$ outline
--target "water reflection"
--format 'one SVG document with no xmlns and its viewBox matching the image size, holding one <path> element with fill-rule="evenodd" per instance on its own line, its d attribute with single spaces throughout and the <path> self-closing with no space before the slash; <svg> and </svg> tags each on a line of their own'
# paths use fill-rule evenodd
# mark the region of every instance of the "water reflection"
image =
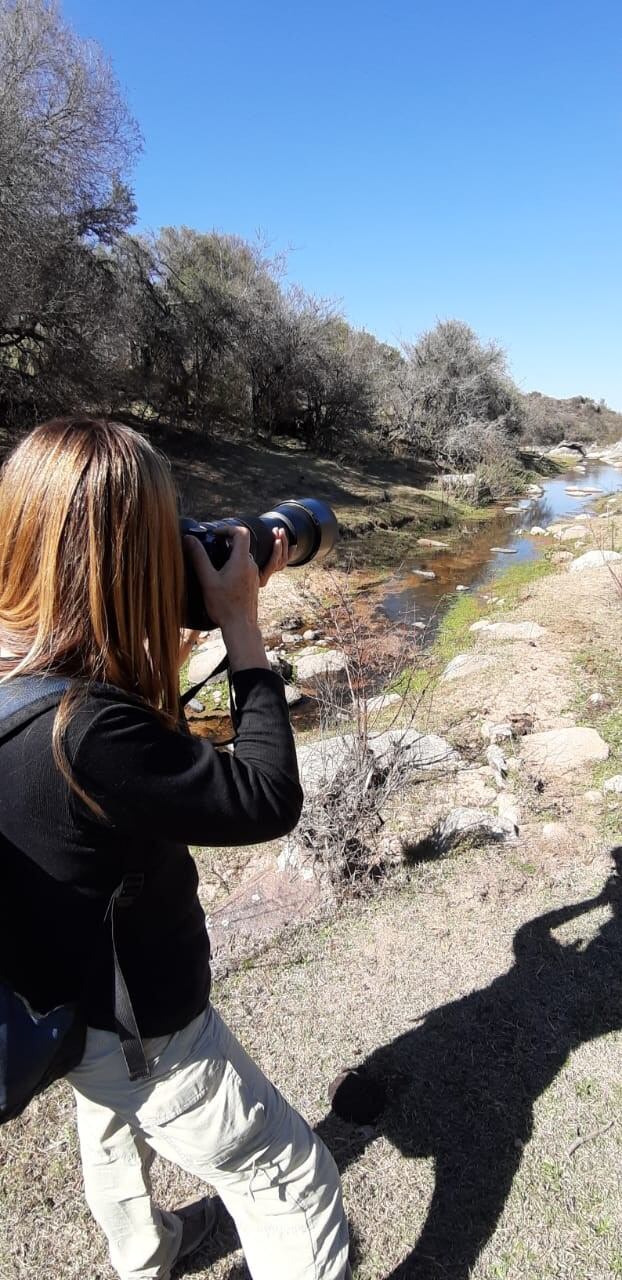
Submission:
<svg viewBox="0 0 622 1280">
<path fill-rule="evenodd" d="M 574 497 L 567 493 L 567 487 L 598 488 L 608 493 L 622 489 L 622 471 L 597 462 L 586 466 L 585 472 L 568 471 L 561 476 L 542 481 L 543 494 L 526 504 L 518 514 L 502 513 L 482 526 L 460 548 L 437 552 L 415 546 L 406 563 L 380 585 L 377 610 L 392 621 L 407 616 L 429 625 L 430 634 L 459 586 L 474 588 L 484 585 L 510 565 L 540 557 L 549 543 L 530 535 L 529 530 L 535 526 L 542 526 L 589 511 L 594 498 L 593 493 Z M 415 575 L 414 569 L 433 571 L 436 576 L 432 582 Z M 498 547 L 509 548 L 511 554 L 494 551 Z"/>
</svg>

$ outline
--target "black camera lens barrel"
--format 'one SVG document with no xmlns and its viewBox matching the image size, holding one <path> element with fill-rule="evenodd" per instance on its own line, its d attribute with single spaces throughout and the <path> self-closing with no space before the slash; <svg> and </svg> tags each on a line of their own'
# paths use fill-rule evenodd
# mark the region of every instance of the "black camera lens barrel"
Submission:
<svg viewBox="0 0 622 1280">
<path fill-rule="evenodd" d="M 266 566 L 272 553 L 274 527 L 285 531 L 289 548 L 288 567 L 302 566 L 315 558 L 323 559 L 332 549 L 338 537 L 338 524 L 334 513 L 328 505 L 314 498 L 287 500 L 271 510 L 260 515 L 241 515 L 216 521 L 202 522 L 187 518 L 180 519 L 180 531 L 182 536 L 189 534 L 196 537 L 204 546 L 214 566 L 221 569 L 231 553 L 232 540 L 228 533 L 232 526 L 242 526 L 249 529 L 251 537 L 250 551 L 260 570 Z M 186 558 L 186 600 L 183 626 L 196 630 L 208 630 L 214 627 L 206 612 L 202 593 L 194 571 Z"/>
</svg>

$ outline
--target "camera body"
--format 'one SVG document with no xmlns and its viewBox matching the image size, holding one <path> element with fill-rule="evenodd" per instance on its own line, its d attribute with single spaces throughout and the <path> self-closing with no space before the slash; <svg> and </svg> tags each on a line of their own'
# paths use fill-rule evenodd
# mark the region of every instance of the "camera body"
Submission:
<svg viewBox="0 0 622 1280">
<path fill-rule="evenodd" d="M 203 522 L 188 518 L 180 519 L 180 534 L 195 536 L 205 548 L 214 567 L 220 569 L 226 562 L 232 550 L 231 527 L 244 526 L 250 531 L 250 551 L 260 570 L 269 562 L 273 545 L 273 529 L 277 527 L 285 531 L 289 549 L 288 568 L 303 565 L 315 558 L 322 559 L 331 551 L 338 537 L 338 524 L 334 513 L 328 505 L 314 498 L 289 500 L 260 515 L 235 516 L 220 520 Z M 205 631 L 215 627 L 206 611 L 201 588 L 192 567 L 186 558 L 186 599 L 183 626 L 189 629 Z"/>
</svg>

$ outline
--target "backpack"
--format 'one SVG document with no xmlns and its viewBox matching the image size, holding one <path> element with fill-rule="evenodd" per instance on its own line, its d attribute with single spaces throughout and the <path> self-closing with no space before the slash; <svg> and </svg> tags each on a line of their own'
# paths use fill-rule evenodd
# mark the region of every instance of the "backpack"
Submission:
<svg viewBox="0 0 622 1280">
<path fill-rule="evenodd" d="M 25 998 L 0 976 L 0 1124 L 20 1115 L 35 1096 L 78 1064 L 83 1054 L 87 1025 L 79 1002 L 64 1004 L 44 1013 L 34 1010 Z M 117 910 L 132 905 L 141 891 L 144 879 L 141 873 L 129 872 L 112 894 L 106 915 L 110 914 L 115 978 L 114 1006 L 115 1020 L 130 1080 L 149 1078 L 150 1073 L 131 1003 L 116 951 L 115 928 Z M 18 676 L 0 687 L 0 741 L 28 724 L 59 702 L 71 681 L 57 676 Z"/>
</svg>

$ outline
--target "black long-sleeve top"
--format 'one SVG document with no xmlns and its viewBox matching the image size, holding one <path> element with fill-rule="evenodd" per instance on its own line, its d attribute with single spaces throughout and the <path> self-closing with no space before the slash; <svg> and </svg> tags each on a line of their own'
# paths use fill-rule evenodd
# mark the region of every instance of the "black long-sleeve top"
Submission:
<svg viewBox="0 0 622 1280">
<path fill-rule="evenodd" d="M 105 812 L 108 821 L 100 820 L 69 787 L 52 759 L 53 708 L 0 743 L 0 973 L 41 1012 L 75 998 L 85 998 L 88 1024 L 113 1031 L 113 974 L 110 920 L 105 914 L 111 895 L 127 871 L 142 871 L 145 885 L 135 904 L 117 913 L 117 948 L 141 1033 L 145 1036 L 164 1035 L 182 1028 L 206 1006 L 210 990 L 209 947 L 204 914 L 197 895 L 198 873 L 187 845 L 230 846 L 271 839 L 292 830 L 298 820 L 302 799 L 293 740 L 281 677 L 264 669 L 251 669 L 232 676 L 240 723 L 234 753 L 216 750 L 210 743 L 165 727 L 153 713 L 119 690 L 103 686 L 90 693 L 68 728 L 67 753 L 77 781 Z"/>
</svg>

